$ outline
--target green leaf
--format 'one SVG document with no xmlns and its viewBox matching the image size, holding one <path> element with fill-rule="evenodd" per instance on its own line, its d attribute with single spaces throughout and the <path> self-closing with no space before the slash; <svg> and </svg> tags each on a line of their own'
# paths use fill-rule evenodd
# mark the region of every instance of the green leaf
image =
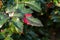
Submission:
<svg viewBox="0 0 60 40">
<path fill-rule="evenodd" d="M 33 13 L 31 9 L 26 9 L 24 4 L 19 4 L 18 8 L 20 11 L 20 12 L 24 14 L 29 13 Z"/>
<path fill-rule="evenodd" d="M 38 26 L 38 27 L 42 26 L 43 28 L 43 25 L 39 19 L 32 17 L 27 17 L 28 20 L 32 26 Z"/>
<path fill-rule="evenodd" d="M 22 33 L 23 32 L 23 23 L 19 20 L 19 18 L 14 17 L 12 19 L 14 25 L 17 27 L 17 28 L 15 28 L 17 30 L 19 29 L 20 32 Z M 17 29 L 17 28 L 19 28 Z"/>
<path fill-rule="evenodd" d="M 30 1 L 32 2 L 25 2 L 27 6 L 28 6 L 32 9 L 38 12 L 42 11 L 41 10 L 41 8 L 40 4 L 39 4 L 34 1 Z"/>
<path fill-rule="evenodd" d="M 0 33 L 4 36 L 4 38 L 8 35 L 12 35 L 12 30 L 11 32 L 10 28 L 5 28 L 3 32 Z"/>
<path fill-rule="evenodd" d="M 13 40 L 9 35 L 3 40 Z"/>
<path fill-rule="evenodd" d="M 4 39 L 4 37 L 1 33 L 0 35 L 0 39 Z"/>
<path fill-rule="evenodd" d="M 24 16 L 20 13 L 14 13 L 13 17 L 18 17 L 22 18 Z"/>
<path fill-rule="evenodd" d="M 14 34 L 14 32 L 19 33 L 22 31 L 20 30 L 11 22 L 10 21 L 9 27 L 10 25 L 9 32 L 9 33 L 13 32 Z"/>
<path fill-rule="evenodd" d="M 34 13 L 29 9 L 24 8 L 24 9 L 21 10 L 21 12 L 25 14 L 28 13 Z"/>
<path fill-rule="evenodd" d="M 8 18 L 8 17 L 2 14 L 0 14 L 0 29 L 3 25 L 3 24 L 7 22 Z"/>
<path fill-rule="evenodd" d="M 15 32 L 15 26 L 11 21 L 9 24 L 9 29 L 11 32 Z"/>
</svg>

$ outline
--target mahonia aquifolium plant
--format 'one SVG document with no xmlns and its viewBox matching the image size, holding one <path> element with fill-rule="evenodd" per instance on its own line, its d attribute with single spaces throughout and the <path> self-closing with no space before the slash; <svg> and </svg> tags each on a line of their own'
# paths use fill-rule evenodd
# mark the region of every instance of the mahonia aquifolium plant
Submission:
<svg viewBox="0 0 60 40">
<path fill-rule="evenodd" d="M 4 40 L 13 40 L 11 37 L 11 36 L 13 33 L 17 33 L 21 35 L 21 34 L 24 34 L 24 31 L 23 31 L 24 30 L 24 27 L 25 25 L 29 25 L 29 26 L 35 26 L 35 27 L 43 27 L 43 25 L 42 22 L 38 18 L 34 18 L 32 14 L 34 9 L 34 11 L 37 11 L 39 14 L 41 10 L 41 8 L 40 8 L 40 2 L 36 2 L 36 0 L 2 0 L 0 1 L 0 8 L 1 8 L 1 12 L 0 12 L 0 28 L 1 30 L 0 30 L 1 32 L 0 33 L 3 36 L 1 39 L 4 39 Z M 26 8 L 26 7 L 29 7 L 29 8 Z M 24 25 L 24 24 L 26 24 Z M 3 5 L 3 6 L 2 6 Z"/>
<path fill-rule="evenodd" d="M 51 34 L 53 35 L 57 34 L 55 32 L 51 33 L 52 32 L 51 30 L 55 31 L 54 30 L 52 30 L 57 26 L 58 28 L 60 24 L 59 21 L 60 23 L 60 1 L 58 0 L 0 0 L 0 40 L 49 40 L 51 38 Z M 55 26 L 54 27 L 54 28 L 53 28 L 52 24 L 53 25 Z M 55 25 L 54 24 L 57 24 Z"/>
</svg>

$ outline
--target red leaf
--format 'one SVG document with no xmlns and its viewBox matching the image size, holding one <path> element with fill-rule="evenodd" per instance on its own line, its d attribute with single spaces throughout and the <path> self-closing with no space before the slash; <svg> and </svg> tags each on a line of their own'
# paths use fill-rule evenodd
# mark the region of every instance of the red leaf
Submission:
<svg viewBox="0 0 60 40">
<path fill-rule="evenodd" d="M 33 15 L 28 13 L 23 16 L 27 17 L 31 17 Z"/>
<path fill-rule="evenodd" d="M 33 15 L 28 13 L 24 15 L 23 22 L 28 25 L 30 25 L 30 23 L 27 19 L 26 17 L 31 17 Z"/>
<path fill-rule="evenodd" d="M 30 25 L 30 24 L 26 17 L 24 17 L 23 20 L 24 23 L 28 25 Z"/>
<path fill-rule="evenodd" d="M 30 23 L 27 18 L 27 17 L 31 17 L 33 15 L 28 13 L 24 15 L 23 22 L 28 25 L 30 25 Z"/>
</svg>

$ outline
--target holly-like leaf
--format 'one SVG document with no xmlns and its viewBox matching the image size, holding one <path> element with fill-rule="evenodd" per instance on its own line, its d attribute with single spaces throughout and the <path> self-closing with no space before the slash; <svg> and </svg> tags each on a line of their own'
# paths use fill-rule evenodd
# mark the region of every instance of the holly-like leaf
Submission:
<svg viewBox="0 0 60 40">
<path fill-rule="evenodd" d="M 2 14 L 0 14 L 0 29 L 2 27 L 5 22 L 6 24 L 6 22 L 8 19 L 8 17 Z"/>
<path fill-rule="evenodd" d="M 12 32 L 16 32 L 15 27 L 15 25 L 11 22 L 9 22 L 9 30 Z"/>
<path fill-rule="evenodd" d="M 16 27 L 18 27 L 14 29 L 18 30 L 16 29 L 18 28 L 21 33 L 23 32 L 23 23 L 18 19 L 20 18 L 14 18 L 16 17 L 12 18 L 13 23 Z"/>
<path fill-rule="evenodd" d="M 13 40 L 9 35 L 3 40 Z"/>
<path fill-rule="evenodd" d="M 41 11 L 41 5 L 35 2 L 36 1 L 31 1 L 29 2 L 25 2 L 27 6 L 29 6 L 31 9 L 36 11 L 39 12 Z"/>
<path fill-rule="evenodd" d="M 26 9 L 24 4 L 19 4 L 18 6 L 18 10 L 19 9 L 21 14 L 32 13 L 34 12 L 30 9 Z"/>
<path fill-rule="evenodd" d="M 20 18 L 24 16 L 19 13 L 16 13 L 12 16 L 15 17 L 20 17 Z"/>
<path fill-rule="evenodd" d="M 33 13 L 31 9 L 27 9 L 25 7 L 22 11 L 21 9 L 21 12 L 26 14 L 27 13 Z"/>
<path fill-rule="evenodd" d="M 27 17 L 28 20 L 32 26 L 43 26 L 42 22 L 38 19 L 33 17 Z"/>
<path fill-rule="evenodd" d="M 39 19 L 33 17 L 32 14 L 27 14 L 23 15 L 26 17 L 23 18 L 23 22 L 29 25 L 36 26 L 40 26 L 38 27 L 42 26 L 43 26 L 43 25 Z"/>
<path fill-rule="evenodd" d="M 12 22 L 10 22 L 9 27 L 9 31 L 12 31 L 8 33 L 12 34 L 11 33 L 11 32 L 16 33 L 21 33 L 21 30 L 15 26 Z"/>
</svg>

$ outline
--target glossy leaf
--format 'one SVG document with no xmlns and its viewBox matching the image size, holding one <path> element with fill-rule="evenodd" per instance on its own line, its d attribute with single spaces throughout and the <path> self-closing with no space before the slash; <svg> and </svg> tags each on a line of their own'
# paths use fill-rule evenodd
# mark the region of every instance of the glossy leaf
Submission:
<svg viewBox="0 0 60 40">
<path fill-rule="evenodd" d="M 39 19 L 32 17 L 27 17 L 28 20 L 32 26 L 40 26 L 38 27 L 42 26 L 43 26 L 43 25 Z"/>
<path fill-rule="evenodd" d="M 14 40 L 9 36 L 8 36 L 3 40 Z"/>
<path fill-rule="evenodd" d="M 38 12 L 42 11 L 41 10 L 40 4 L 39 4 L 34 1 L 30 1 L 32 2 L 25 2 L 27 6 L 28 5 L 32 10 L 34 10 Z"/>
<path fill-rule="evenodd" d="M 0 29 L 3 25 L 3 24 L 7 22 L 8 18 L 8 17 L 2 14 L 0 14 Z"/>
<path fill-rule="evenodd" d="M 32 13 L 34 12 L 30 9 L 26 9 L 24 4 L 19 4 L 18 8 L 16 8 L 20 10 L 20 13 L 26 14 L 27 13 Z"/>
<path fill-rule="evenodd" d="M 17 31 L 17 28 L 19 29 L 22 34 L 23 30 L 23 23 L 18 19 L 20 18 L 15 18 L 15 16 L 12 20 L 14 25 L 17 27 L 16 29 Z"/>
</svg>

